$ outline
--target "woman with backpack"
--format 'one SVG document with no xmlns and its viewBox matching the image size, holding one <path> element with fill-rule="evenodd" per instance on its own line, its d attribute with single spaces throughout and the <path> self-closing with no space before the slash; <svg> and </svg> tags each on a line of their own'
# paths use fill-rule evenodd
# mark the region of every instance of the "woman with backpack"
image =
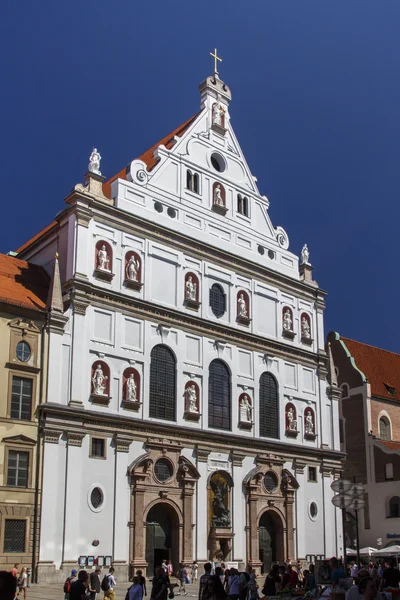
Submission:
<svg viewBox="0 0 400 600">
<path fill-rule="evenodd" d="M 77 581 L 77 571 L 78 570 L 74 569 L 71 572 L 71 574 L 66 580 L 64 584 L 64 600 L 69 600 L 70 598 L 70 594 L 71 584 L 76 581 Z"/>
</svg>

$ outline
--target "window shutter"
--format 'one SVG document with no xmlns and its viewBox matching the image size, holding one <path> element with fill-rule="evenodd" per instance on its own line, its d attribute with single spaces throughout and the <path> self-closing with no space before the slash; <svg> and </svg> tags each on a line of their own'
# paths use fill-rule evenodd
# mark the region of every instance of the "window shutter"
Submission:
<svg viewBox="0 0 400 600">
<path fill-rule="evenodd" d="M 149 406 L 149 416 L 155 418 L 172 421 L 176 421 L 176 363 L 174 355 L 170 349 L 162 345 L 158 345 L 153 348 L 151 352 L 150 377 Z"/>
<path fill-rule="evenodd" d="M 259 399 L 260 423 L 260 436 L 278 439 L 279 437 L 279 413 L 278 390 L 277 382 L 272 374 L 268 373 L 263 373 L 260 378 Z"/>
<path fill-rule="evenodd" d="M 211 362 L 209 369 L 208 400 L 208 413 L 209 411 L 208 421 L 209 427 L 226 430 L 231 430 L 231 387 L 230 374 L 225 364 L 220 360 L 217 359 Z"/>
</svg>

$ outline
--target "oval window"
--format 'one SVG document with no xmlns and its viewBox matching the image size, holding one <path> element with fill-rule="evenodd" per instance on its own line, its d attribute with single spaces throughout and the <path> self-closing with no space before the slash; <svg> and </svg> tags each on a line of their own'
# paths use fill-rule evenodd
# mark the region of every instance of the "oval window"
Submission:
<svg viewBox="0 0 400 600">
<path fill-rule="evenodd" d="M 31 355 L 31 349 L 28 343 L 24 341 L 21 341 L 17 344 L 16 349 L 16 354 L 18 359 L 22 362 L 26 362 L 30 359 Z"/>
<path fill-rule="evenodd" d="M 171 479 L 173 470 L 171 463 L 166 459 L 162 458 L 157 460 L 155 464 L 154 469 L 155 476 L 159 482 L 164 483 Z"/>
<path fill-rule="evenodd" d="M 214 152 L 211 156 L 211 163 L 214 169 L 220 173 L 224 172 L 226 168 L 226 164 L 224 158 L 219 154 Z"/>
<path fill-rule="evenodd" d="M 98 487 L 96 487 L 91 491 L 90 501 L 94 509 L 99 509 L 103 503 L 104 497 L 102 490 Z"/>
<path fill-rule="evenodd" d="M 318 508 L 316 503 L 314 502 L 313 501 L 310 505 L 310 516 L 314 519 L 317 517 L 318 513 Z"/>
<path fill-rule="evenodd" d="M 265 474 L 264 479 L 264 485 L 265 489 L 270 493 L 272 493 L 277 490 L 278 484 L 278 480 L 276 474 L 271 471 L 270 471 Z"/>
</svg>

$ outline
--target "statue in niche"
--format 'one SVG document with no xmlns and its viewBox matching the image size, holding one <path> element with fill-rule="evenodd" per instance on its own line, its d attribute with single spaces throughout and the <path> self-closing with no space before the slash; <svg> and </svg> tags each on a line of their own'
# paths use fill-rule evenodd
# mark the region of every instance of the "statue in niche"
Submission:
<svg viewBox="0 0 400 600">
<path fill-rule="evenodd" d="M 246 301 L 243 293 L 240 293 L 238 300 L 238 316 L 247 317 L 247 310 Z"/>
<path fill-rule="evenodd" d="M 313 415 L 310 409 L 306 411 L 305 426 L 305 433 L 308 434 L 314 434 L 314 428 Z"/>
<path fill-rule="evenodd" d="M 223 127 L 224 126 L 224 122 L 225 110 L 222 105 L 218 102 L 214 105 L 213 110 L 213 124 Z"/>
<path fill-rule="evenodd" d="M 101 156 L 99 152 L 98 152 L 96 148 L 93 148 L 91 155 L 90 155 L 88 168 L 89 172 L 91 172 L 95 174 L 101 175 L 100 168 L 100 164 Z"/>
<path fill-rule="evenodd" d="M 186 300 L 189 300 L 196 301 L 197 289 L 197 284 L 193 282 L 193 279 L 191 275 L 190 275 L 187 280 L 185 285 L 186 289 L 186 295 L 185 293 Z"/>
<path fill-rule="evenodd" d="M 109 262 L 110 262 L 109 258 L 107 254 L 106 246 L 103 244 L 97 255 L 98 259 L 98 267 L 100 270 L 109 271 Z"/>
<path fill-rule="evenodd" d="M 213 509 L 212 526 L 215 527 L 227 527 L 231 525 L 230 516 L 230 512 L 226 505 L 228 494 L 228 488 L 226 484 L 225 485 L 220 481 L 215 481 L 211 480 L 210 483 L 211 488 L 214 494 L 212 505 Z"/>
<path fill-rule="evenodd" d="M 310 326 L 305 316 L 303 316 L 301 320 L 301 331 L 302 337 L 310 339 L 311 335 Z"/>
<path fill-rule="evenodd" d="M 134 255 L 131 255 L 128 262 L 126 269 L 127 273 L 127 279 L 131 280 L 132 281 L 137 281 L 137 277 L 140 266 L 140 262 L 136 259 Z"/>
<path fill-rule="evenodd" d="M 97 364 L 96 368 L 92 378 L 93 390 L 93 395 L 105 395 L 107 376 L 105 376 L 102 369 L 101 364 Z"/>
<path fill-rule="evenodd" d="M 294 411 L 292 407 L 289 407 L 288 411 L 287 412 L 287 429 L 291 431 L 297 431 L 297 421 L 294 417 L 295 415 Z"/>
<path fill-rule="evenodd" d="M 214 191 L 214 204 L 221 206 L 224 206 L 224 202 L 222 197 L 221 186 L 220 184 L 217 184 Z"/>
<path fill-rule="evenodd" d="M 131 402 L 135 402 L 137 398 L 137 390 L 133 372 L 132 372 L 126 382 L 126 400 Z"/>
<path fill-rule="evenodd" d="M 246 393 L 242 398 L 240 402 L 240 422 L 245 423 L 251 423 L 252 421 L 252 406 L 249 399 L 249 397 Z"/>
<path fill-rule="evenodd" d="M 301 252 L 301 264 L 309 264 L 309 256 L 310 258 L 309 250 L 307 244 L 304 244 L 304 245 Z"/>
<path fill-rule="evenodd" d="M 289 309 L 286 309 L 283 316 L 283 327 L 285 331 L 292 331 L 292 327 L 293 325 L 291 315 L 291 313 Z"/>
<path fill-rule="evenodd" d="M 190 385 L 187 389 L 186 387 L 187 404 L 187 408 L 188 412 L 193 413 L 198 413 L 197 400 L 196 388 L 194 384 Z"/>
</svg>

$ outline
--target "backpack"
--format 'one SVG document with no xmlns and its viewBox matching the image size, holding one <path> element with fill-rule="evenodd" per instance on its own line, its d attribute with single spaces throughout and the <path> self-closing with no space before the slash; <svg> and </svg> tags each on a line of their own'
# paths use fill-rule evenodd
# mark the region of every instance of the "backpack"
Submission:
<svg viewBox="0 0 400 600">
<path fill-rule="evenodd" d="M 104 592 L 105 591 L 109 590 L 110 586 L 109 577 L 108 575 L 105 575 L 102 580 L 101 584 L 101 588 Z"/>
<path fill-rule="evenodd" d="M 23 582 L 23 580 L 24 580 L 22 576 L 19 576 L 17 580 L 17 586 L 22 586 Z"/>
<path fill-rule="evenodd" d="M 64 588 L 63 589 L 65 594 L 69 594 L 71 589 L 71 579 L 72 578 L 68 577 L 65 582 L 64 584 Z"/>
</svg>

